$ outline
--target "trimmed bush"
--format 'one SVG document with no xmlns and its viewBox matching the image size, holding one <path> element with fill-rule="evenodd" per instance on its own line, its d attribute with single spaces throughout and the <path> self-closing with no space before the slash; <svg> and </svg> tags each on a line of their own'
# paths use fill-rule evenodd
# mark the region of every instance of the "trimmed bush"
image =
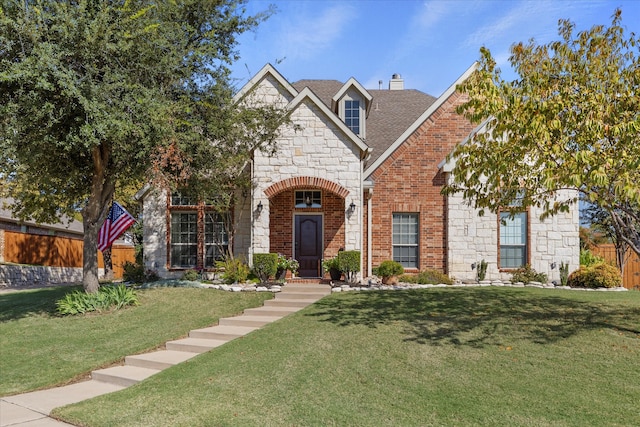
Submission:
<svg viewBox="0 0 640 427">
<path fill-rule="evenodd" d="M 577 270 L 571 273 L 568 278 L 568 286 L 582 288 L 612 288 L 622 286 L 622 278 L 618 269 L 610 264 L 604 262 L 588 266 L 582 266 Z"/>
<path fill-rule="evenodd" d="M 416 274 L 411 274 L 403 275 L 400 279 L 401 282 L 413 283 L 418 284 L 443 284 L 450 285 L 454 282 L 445 274 L 437 270 L 433 269 L 426 269 Z"/>
<path fill-rule="evenodd" d="M 268 281 L 270 277 L 274 277 L 276 274 L 278 266 L 278 254 L 274 253 L 255 253 L 253 257 L 253 271 L 260 280 L 263 283 Z"/>
<path fill-rule="evenodd" d="M 547 275 L 543 273 L 539 273 L 529 265 L 527 265 L 516 270 L 512 275 L 511 282 L 521 282 L 525 283 L 534 282 L 547 283 L 548 279 Z"/>
<path fill-rule="evenodd" d="M 404 267 L 398 262 L 391 260 L 382 261 L 378 267 L 374 269 L 374 274 L 383 278 L 388 278 L 392 276 L 401 276 L 404 272 Z"/>
<path fill-rule="evenodd" d="M 354 250 L 350 251 L 343 251 L 339 252 L 337 257 L 339 270 L 343 272 L 345 276 L 346 281 L 350 283 L 354 283 L 356 279 L 357 274 L 360 270 L 360 259 L 361 255 L 360 251 Z"/>
</svg>

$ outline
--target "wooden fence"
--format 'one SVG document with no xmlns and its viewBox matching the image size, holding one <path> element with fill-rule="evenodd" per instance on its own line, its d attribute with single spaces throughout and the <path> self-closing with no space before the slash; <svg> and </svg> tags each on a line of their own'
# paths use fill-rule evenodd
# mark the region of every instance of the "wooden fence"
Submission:
<svg viewBox="0 0 640 427">
<path fill-rule="evenodd" d="M 630 250 L 627 253 L 627 260 L 623 274 L 623 284 L 626 289 L 636 289 L 640 290 L 640 259 L 636 253 Z M 602 257 L 608 262 L 615 266 L 616 265 L 616 252 L 614 244 L 603 244 L 592 249 L 593 253 Z"/>
<path fill-rule="evenodd" d="M 37 235 L 8 231 L 4 231 L 4 261 L 9 263 L 61 267 L 71 267 L 82 268 L 83 240 L 54 236 Z M 135 262 L 135 249 L 130 246 L 114 244 L 112 248 L 112 262 L 115 278 L 123 278 L 123 266 L 126 261 Z M 104 268 L 102 253 L 98 253 L 99 268 Z"/>
</svg>

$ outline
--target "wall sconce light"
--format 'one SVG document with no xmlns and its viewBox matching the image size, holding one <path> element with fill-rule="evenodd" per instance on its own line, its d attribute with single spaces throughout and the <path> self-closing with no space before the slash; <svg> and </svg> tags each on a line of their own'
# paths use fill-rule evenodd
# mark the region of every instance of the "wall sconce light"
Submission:
<svg viewBox="0 0 640 427">
<path fill-rule="evenodd" d="M 476 264 L 475 262 L 471 264 L 471 268 L 473 271 L 476 267 Z"/>
<path fill-rule="evenodd" d="M 354 212 L 356 207 L 355 202 L 354 204 L 353 200 L 349 206 L 349 210 L 352 212 Z"/>
<path fill-rule="evenodd" d="M 261 213 L 263 209 L 263 205 L 261 201 L 260 201 L 257 206 L 256 210 L 259 215 Z"/>
<path fill-rule="evenodd" d="M 550 266 L 552 270 L 556 268 L 557 266 L 556 262 L 552 262 L 550 265 Z"/>
</svg>

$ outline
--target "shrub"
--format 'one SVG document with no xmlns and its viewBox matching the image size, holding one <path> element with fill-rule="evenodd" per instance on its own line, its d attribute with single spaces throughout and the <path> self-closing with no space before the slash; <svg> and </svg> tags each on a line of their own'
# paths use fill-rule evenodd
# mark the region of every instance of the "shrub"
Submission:
<svg viewBox="0 0 640 427">
<path fill-rule="evenodd" d="M 198 281 L 199 277 L 199 272 L 193 269 L 189 269 L 184 272 L 182 276 L 182 280 L 189 281 Z"/>
<path fill-rule="evenodd" d="M 427 269 L 414 275 L 403 275 L 399 281 L 410 283 L 421 284 L 445 284 L 450 285 L 454 282 L 445 274 L 437 270 L 433 269 Z"/>
<path fill-rule="evenodd" d="M 278 255 L 274 253 L 255 253 L 253 257 L 253 270 L 256 275 L 259 279 L 263 283 L 268 281 L 270 277 L 274 277 L 276 274 L 278 266 Z"/>
<path fill-rule="evenodd" d="M 216 263 L 216 267 L 224 269 L 222 277 L 226 284 L 238 283 L 242 283 L 246 281 L 249 275 L 250 269 L 245 262 L 239 258 L 228 257 L 223 261 L 219 261 Z"/>
<path fill-rule="evenodd" d="M 142 265 L 126 261 L 123 266 L 123 280 L 128 282 L 137 283 L 143 283 L 145 278 L 144 269 Z"/>
<path fill-rule="evenodd" d="M 337 257 L 338 261 L 339 270 L 343 272 L 345 276 L 346 281 L 350 283 L 355 283 L 357 273 L 360 271 L 360 259 L 361 255 L 360 251 L 356 250 L 350 251 L 343 251 L 339 252 Z"/>
<path fill-rule="evenodd" d="M 518 269 L 512 273 L 512 277 L 511 281 L 515 283 L 516 282 L 521 282 L 525 283 L 534 282 L 547 283 L 548 279 L 546 274 L 542 273 L 539 273 L 529 265 L 525 265 L 525 266 Z"/>
<path fill-rule="evenodd" d="M 610 264 L 602 262 L 600 263 L 588 266 L 582 266 L 577 270 L 571 273 L 568 278 L 568 286 L 583 288 L 610 288 L 622 286 L 622 278 L 618 269 Z"/>
<path fill-rule="evenodd" d="M 123 280 L 127 282 L 138 283 L 152 282 L 159 279 L 157 272 L 153 270 L 145 270 L 141 264 L 134 263 L 127 261 L 123 265 Z"/>
<path fill-rule="evenodd" d="M 374 274 L 381 277 L 386 278 L 393 276 L 401 276 L 404 272 L 404 267 L 398 262 L 391 260 L 382 261 L 378 267 L 374 269 Z"/>
<path fill-rule="evenodd" d="M 594 254 L 588 249 L 584 249 L 580 251 L 580 266 L 590 266 L 601 263 L 605 262 L 604 258 Z"/>
<path fill-rule="evenodd" d="M 120 309 L 129 305 L 139 305 L 135 292 L 131 289 L 127 288 L 123 285 L 118 286 L 106 286 L 100 287 L 98 292 L 94 293 L 86 293 L 85 291 L 77 290 L 67 294 L 56 302 L 57 311 L 61 314 L 66 315 L 75 315 L 95 311 L 105 311 L 111 309 Z"/>
<path fill-rule="evenodd" d="M 488 263 L 483 259 L 478 265 L 477 276 L 479 281 L 483 281 L 485 278 L 488 265 Z"/>
<path fill-rule="evenodd" d="M 568 262 L 566 265 L 564 262 L 561 262 L 559 269 L 560 273 L 560 280 L 561 286 L 567 286 L 569 273 L 568 272 L 569 266 Z"/>
<path fill-rule="evenodd" d="M 328 272 L 333 269 L 336 270 L 340 271 L 338 260 L 338 256 L 334 257 L 323 260 L 322 265 L 324 272 Z"/>
</svg>

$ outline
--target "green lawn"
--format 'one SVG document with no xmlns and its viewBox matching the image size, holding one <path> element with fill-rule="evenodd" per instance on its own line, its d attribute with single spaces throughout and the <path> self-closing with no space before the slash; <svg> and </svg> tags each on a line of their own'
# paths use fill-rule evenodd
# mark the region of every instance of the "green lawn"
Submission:
<svg viewBox="0 0 640 427">
<path fill-rule="evenodd" d="M 272 298 L 269 293 L 233 293 L 208 289 L 186 288 L 160 288 L 137 291 L 141 305 L 102 315 L 90 314 L 85 316 L 63 317 L 55 315 L 55 301 L 76 287 L 60 287 L 14 293 L 0 294 L 0 395 L 14 394 L 65 383 L 74 379 L 87 378 L 90 371 L 96 368 L 113 364 L 126 356 L 150 350 L 169 340 L 185 336 L 189 330 L 215 324 L 219 318 L 241 313 L 244 308 L 260 306 L 265 298 Z"/>
<path fill-rule="evenodd" d="M 531 288 L 438 288 L 425 290 L 333 294 L 306 309 L 122 391 L 56 410 L 55 414 L 71 422 L 91 426 L 454 426 L 640 426 L 640 292 L 596 292 L 554 291 Z"/>
</svg>

